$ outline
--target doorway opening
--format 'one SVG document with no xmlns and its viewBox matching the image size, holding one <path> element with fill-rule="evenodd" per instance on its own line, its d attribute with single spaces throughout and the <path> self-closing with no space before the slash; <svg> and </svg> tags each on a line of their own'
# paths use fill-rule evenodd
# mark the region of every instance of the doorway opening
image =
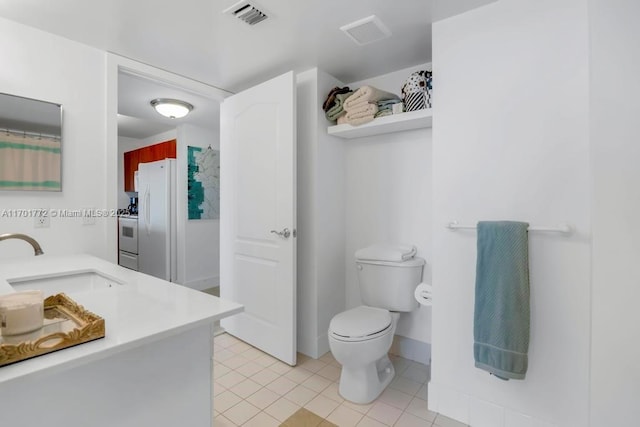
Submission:
<svg viewBox="0 0 640 427">
<path fill-rule="evenodd" d="M 118 212 L 128 214 L 129 219 L 136 217 L 135 206 L 139 213 L 144 204 L 141 195 L 149 187 L 138 188 L 130 183 L 136 181 L 134 171 L 145 169 L 138 166 L 144 163 L 149 164 L 166 158 L 173 159 L 174 177 L 169 179 L 174 191 L 170 206 L 172 218 L 161 231 L 168 234 L 174 242 L 169 251 L 150 250 L 145 254 L 140 244 L 138 251 L 139 260 L 144 256 L 158 258 L 155 262 L 168 264 L 175 269 L 172 281 L 194 289 L 215 293 L 219 284 L 219 216 L 202 214 L 197 220 L 189 212 L 189 154 L 219 150 L 219 114 L 220 102 L 231 93 L 193 80 L 110 54 L 108 58 L 108 158 L 109 170 L 107 203 L 118 208 Z M 180 99 L 193 105 L 193 109 L 187 116 L 177 119 L 166 118 L 157 113 L 151 105 L 151 101 L 158 98 Z M 109 251 L 114 262 L 118 262 L 119 255 L 117 227 L 114 223 L 114 233 L 108 235 Z M 154 223 L 153 227 L 145 226 L 138 234 L 145 234 L 150 228 L 154 231 L 159 227 Z M 129 162 L 124 161 L 128 152 Z M 147 200 L 150 195 L 144 193 Z"/>
</svg>

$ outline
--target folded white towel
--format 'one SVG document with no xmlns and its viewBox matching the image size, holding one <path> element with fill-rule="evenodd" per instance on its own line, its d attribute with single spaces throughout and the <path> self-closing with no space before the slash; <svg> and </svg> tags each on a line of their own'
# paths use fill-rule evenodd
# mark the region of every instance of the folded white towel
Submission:
<svg viewBox="0 0 640 427">
<path fill-rule="evenodd" d="M 398 262 L 405 261 L 412 258 L 416 255 L 417 249 L 414 245 L 398 244 L 376 244 L 356 251 L 355 255 L 356 259 Z"/>
<path fill-rule="evenodd" d="M 355 119 L 363 118 L 369 116 L 374 116 L 378 112 L 378 108 L 376 104 L 372 104 L 366 103 L 360 108 L 353 110 L 347 111 L 346 115 L 347 121 L 351 121 Z"/>
<path fill-rule="evenodd" d="M 348 111 L 353 108 L 354 104 L 362 103 L 367 102 L 375 102 L 386 99 L 400 99 L 398 96 L 392 93 L 383 91 L 372 86 L 363 86 L 357 90 L 350 96 L 344 101 L 343 108 Z"/>
</svg>

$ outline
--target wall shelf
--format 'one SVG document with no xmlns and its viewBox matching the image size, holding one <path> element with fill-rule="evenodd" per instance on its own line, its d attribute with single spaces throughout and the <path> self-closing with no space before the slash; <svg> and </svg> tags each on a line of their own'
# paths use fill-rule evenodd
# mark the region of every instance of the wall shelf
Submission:
<svg viewBox="0 0 640 427">
<path fill-rule="evenodd" d="M 347 139 L 397 132 L 401 131 L 432 127 L 432 108 L 377 118 L 370 122 L 359 126 L 353 126 L 349 124 L 342 124 L 328 127 L 328 134 Z"/>
</svg>

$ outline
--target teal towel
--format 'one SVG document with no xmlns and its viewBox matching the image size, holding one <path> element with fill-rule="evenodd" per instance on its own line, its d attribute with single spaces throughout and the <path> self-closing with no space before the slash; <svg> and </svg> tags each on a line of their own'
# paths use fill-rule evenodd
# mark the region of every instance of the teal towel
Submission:
<svg viewBox="0 0 640 427">
<path fill-rule="evenodd" d="M 489 372 L 502 379 L 524 379 L 527 370 L 530 321 L 530 294 L 529 283 L 527 223 L 507 221 L 484 221 L 477 224 L 477 256 L 474 321 L 474 350 L 475 366 Z"/>
</svg>

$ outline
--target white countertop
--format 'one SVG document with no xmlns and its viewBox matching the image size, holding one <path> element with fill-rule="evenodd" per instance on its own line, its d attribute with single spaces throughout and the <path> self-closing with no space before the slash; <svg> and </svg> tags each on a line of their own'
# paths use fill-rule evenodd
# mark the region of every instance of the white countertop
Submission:
<svg viewBox="0 0 640 427">
<path fill-rule="evenodd" d="M 126 285 L 105 289 L 74 293 L 65 293 L 88 310 L 105 319 L 105 338 L 12 364 L 0 367 L 0 383 L 41 373 L 49 373 L 56 370 L 69 368 L 150 342 L 242 312 L 242 305 L 127 269 L 90 255 L 48 256 L 49 255 L 0 261 L 0 295 L 15 292 L 8 282 L 20 278 L 44 276 L 79 271 L 95 271 L 114 278 Z"/>
<path fill-rule="evenodd" d="M 120 218 L 126 218 L 138 220 L 138 215 L 136 214 L 121 214 L 117 216 Z"/>
</svg>

